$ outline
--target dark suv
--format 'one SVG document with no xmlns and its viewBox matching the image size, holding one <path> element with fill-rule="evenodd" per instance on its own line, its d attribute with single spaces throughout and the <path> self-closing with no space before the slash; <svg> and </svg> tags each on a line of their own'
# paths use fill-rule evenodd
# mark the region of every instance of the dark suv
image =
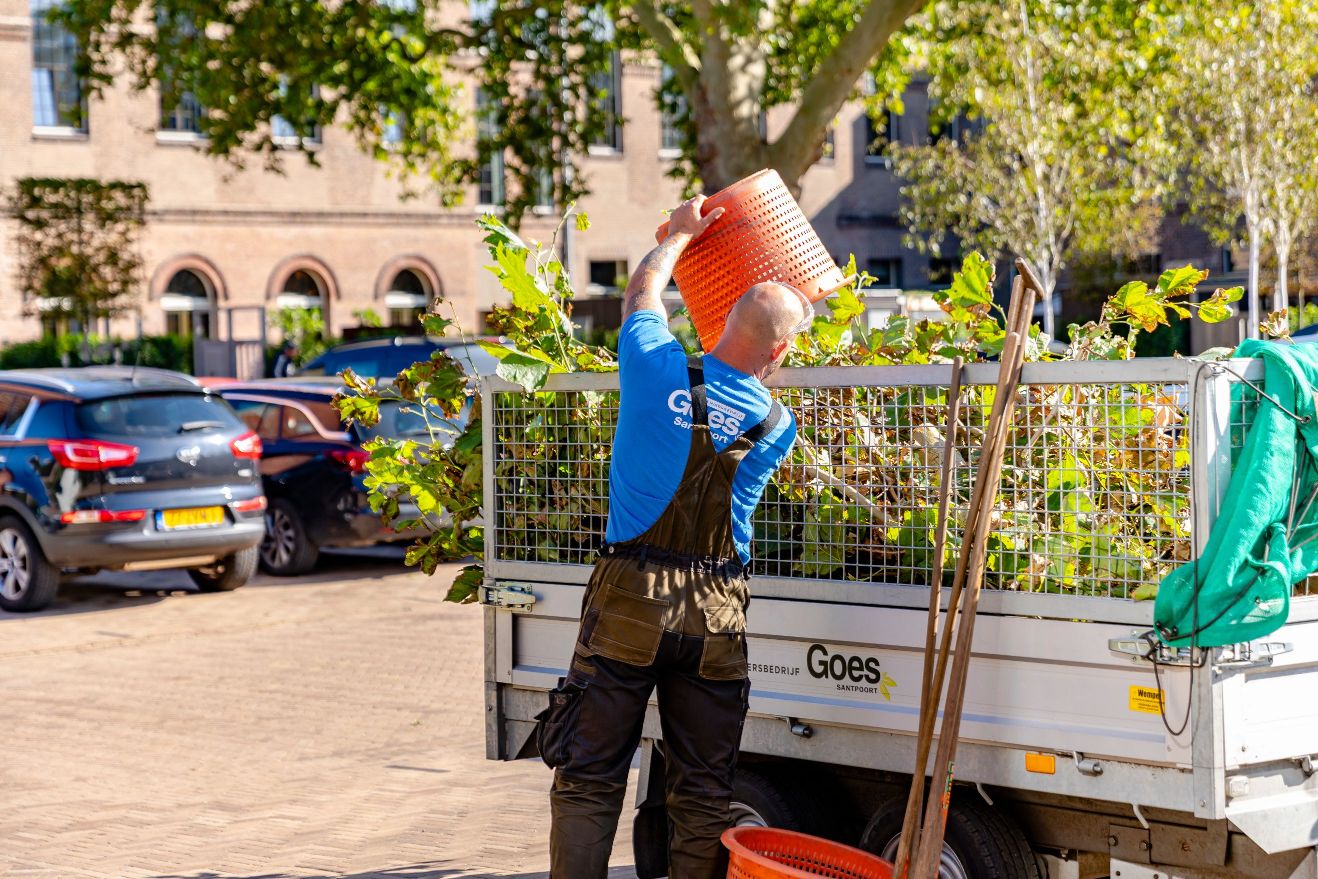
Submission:
<svg viewBox="0 0 1318 879">
<path fill-rule="evenodd" d="M 261 440 L 264 449 L 260 466 L 269 503 L 267 536 L 261 547 L 261 568 L 275 575 L 295 575 L 312 568 L 322 548 L 358 547 L 414 538 L 418 532 L 399 532 L 383 526 L 379 515 L 371 510 L 364 484 L 368 455 L 361 443 L 375 436 L 429 438 L 424 418 L 397 402 L 383 404 L 380 424 L 370 429 L 343 423 L 331 401 L 342 386 L 338 377 L 301 378 L 225 383 L 218 389 Z M 406 520 L 420 517 L 415 505 L 403 501 L 399 518 Z M 462 428 L 454 423 L 445 431 L 455 438 Z"/>
<path fill-rule="evenodd" d="M 222 399 L 183 374 L 144 368 L 94 367 L 80 368 L 0 371 L 0 608 L 10 611 L 32 611 L 47 606 L 56 595 L 62 571 L 185 569 L 203 592 L 241 587 L 253 574 L 264 529 L 265 500 L 256 466 L 261 454 L 260 440 Z"/>
</svg>

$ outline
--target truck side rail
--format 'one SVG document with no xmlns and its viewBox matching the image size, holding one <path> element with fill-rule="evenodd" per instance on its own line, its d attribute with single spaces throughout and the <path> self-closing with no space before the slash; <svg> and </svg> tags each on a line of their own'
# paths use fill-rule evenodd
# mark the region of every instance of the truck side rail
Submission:
<svg viewBox="0 0 1318 879">
<path fill-rule="evenodd" d="M 1025 366 L 991 541 L 982 612 L 1149 626 L 1152 614 L 1150 598 L 1164 574 L 1199 551 L 1213 520 L 1258 400 L 1262 363 L 1242 360 L 1217 363 L 1175 357 L 1124 361 L 1032 363 Z M 944 442 L 949 366 L 784 368 L 769 381 L 776 396 L 796 414 L 801 441 L 773 480 L 755 517 L 755 596 L 905 607 L 924 607 L 931 570 L 936 497 Z M 484 378 L 486 573 L 492 580 L 584 584 L 607 520 L 609 451 L 618 411 L 617 373 L 552 375 L 534 394 L 499 378 Z M 977 461 L 977 451 L 995 388 L 997 364 L 968 365 L 952 475 L 952 521 L 945 565 L 949 585 Z M 668 402 L 679 420 L 686 396 L 679 391 Z M 1296 614 L 1313 615 L 1312 602 L 1300 602 Z M 735 421 L 740 413 L 715 410 L 717 418 Z"/>
</svg>

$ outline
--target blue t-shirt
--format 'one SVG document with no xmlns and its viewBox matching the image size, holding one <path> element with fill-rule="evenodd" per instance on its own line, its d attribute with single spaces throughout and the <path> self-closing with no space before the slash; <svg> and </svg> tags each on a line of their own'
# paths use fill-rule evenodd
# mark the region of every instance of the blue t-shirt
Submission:
<svg viewBox="0 0 1318 879">
<path fill-rule="evenodd" d="M 630 315 L 621 330 L 618 345 L 620 367 L 621 401 L 610 469 L 610 500 L 606 539 L 611 543 L 635 538 L 652 526 L 669 504 L 681 480 L 689 453 L 691 412 L 686 352 L 668 329 L 666 318 L 660 312 L 645 310 Z M 760 381 L 706 354 L 703 365 L 707 394 L 707 419 L 715 448 L 720 451 L 767 416 L 773 399 Z M 743 563 L 750 562 L 751 518 L 769 480 L 793 446 L 798 428 L 789 410 L 776 427 L 747 454 L 738 467 L 733 482 L 732 519 L 734 542 Z"/>
</svg>

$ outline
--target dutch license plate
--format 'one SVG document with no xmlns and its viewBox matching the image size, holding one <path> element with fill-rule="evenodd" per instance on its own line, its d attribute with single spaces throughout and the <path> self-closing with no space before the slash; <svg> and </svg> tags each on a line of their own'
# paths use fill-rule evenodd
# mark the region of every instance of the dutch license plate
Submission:
<svg viewBox="0 0 1318 879">
<path fill-rule="evenodd" d="M 223 507 L 219 506 L 165 510 L 160 513 L 159 527 L 164 530 L 172 530 L 213 527 L 223 524 L 225 520 Z"/>
</svg>

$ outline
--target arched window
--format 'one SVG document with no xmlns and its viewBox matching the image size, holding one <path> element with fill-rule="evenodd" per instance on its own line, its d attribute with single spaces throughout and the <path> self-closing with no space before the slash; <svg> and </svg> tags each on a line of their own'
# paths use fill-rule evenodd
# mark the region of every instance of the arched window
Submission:
<svg viewBox="0 0 1318 879">
<path fill-rule="evenodd" d="M 297 269 L 289 274 L 284 281 L 280 292 L 276 298 L 277 306 L 283 308 L 323 308 L 325 285 L 324 281 L 313 272 L 305 269 Z"/>
<path fill-rule="evenodd" d="M 419 331 L 418 318 L 429 307 L 433 294 L 428 283 L 417 271 L 405 267 L 395 274 L 385 295 L 385 304 L 388 309 L 392 326 L 408 328 Z"/>
<path fill-rule="evenodd" d="M 171 276 L 160 298 L 161 308 L 165 311 L 167 333 L 186 336 L 210 337 L 214 292 L 205 278 L 194 270 L 180 269 Z"/>
</svg>

